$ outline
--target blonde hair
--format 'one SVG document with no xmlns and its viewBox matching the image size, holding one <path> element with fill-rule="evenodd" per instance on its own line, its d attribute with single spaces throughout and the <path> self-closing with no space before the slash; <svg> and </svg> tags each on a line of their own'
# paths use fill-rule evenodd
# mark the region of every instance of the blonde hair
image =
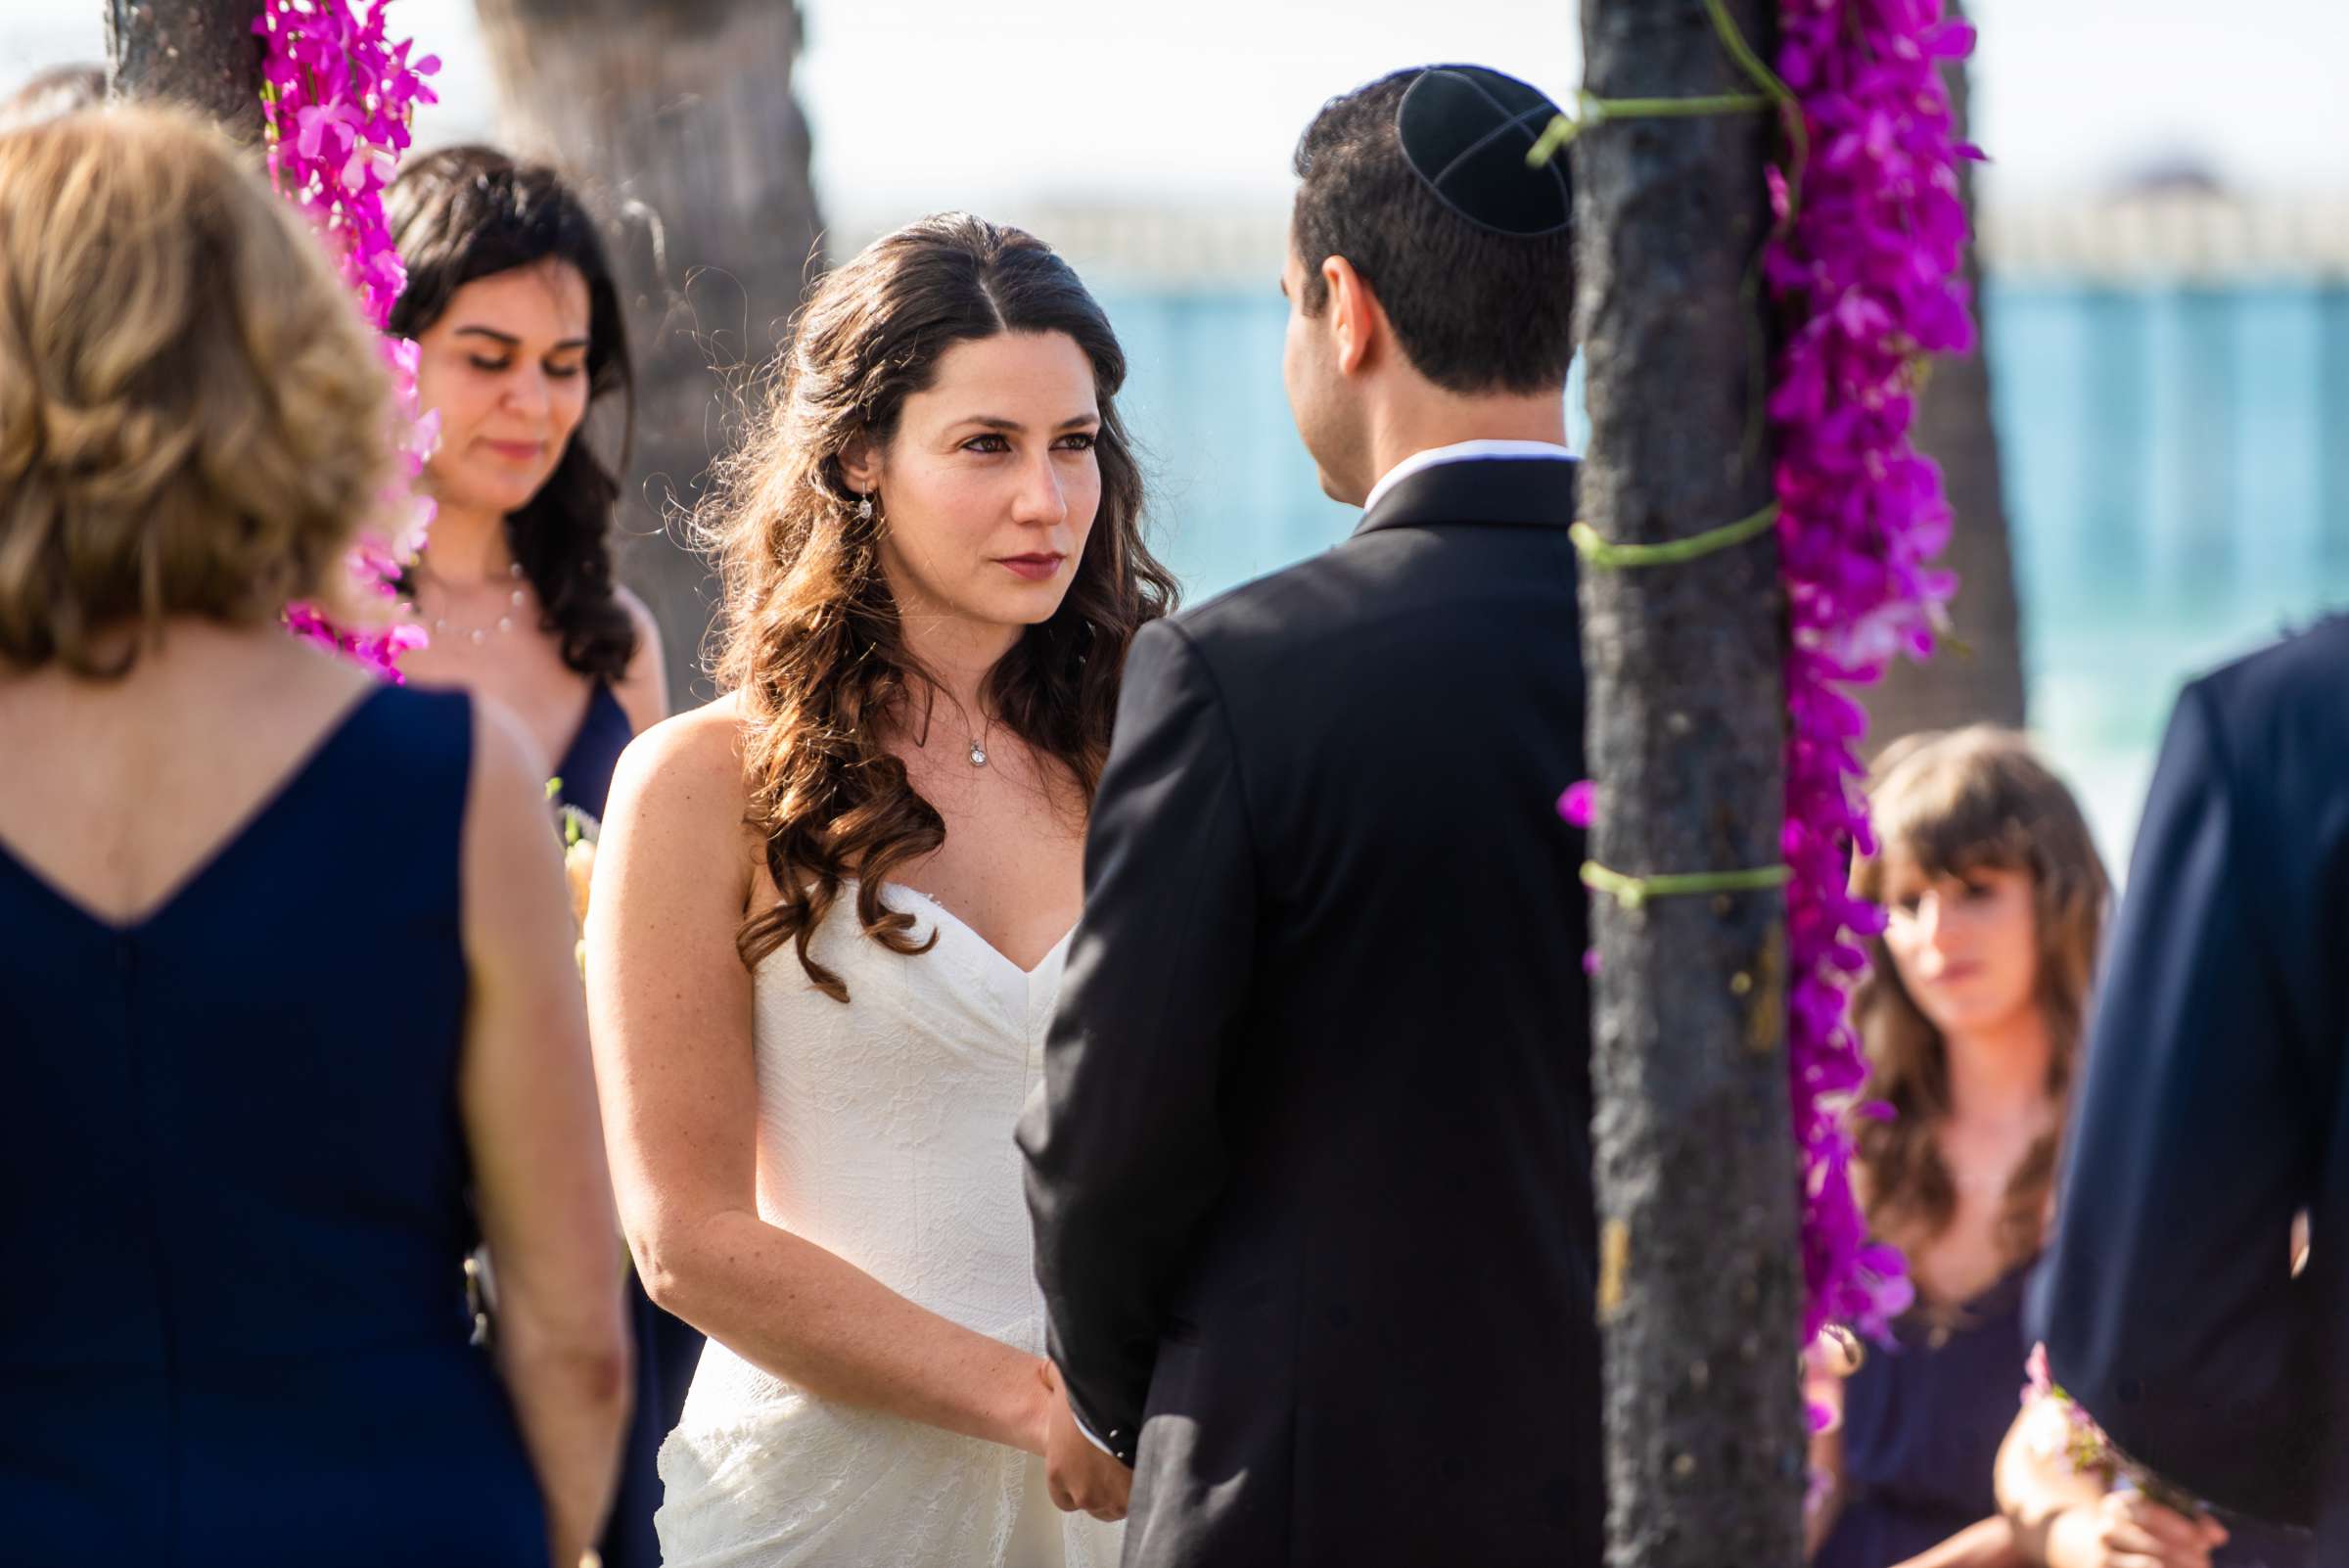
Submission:
<svg viewBox="0 0 2349 1568">
<path fill-rule="evenodd" d="M 2046 1089 L 2055 1102 L 2058 1129 L 2077 1060 L 2109 891 L 2107 874 L 2075 798 L 2015 730 L 1979 725 L 1897 742 L 1879 761 L 1869 809 L 1879 851 L 1856 863 L 1852 884 L 1861 897 L 1881 900 L 1887 854 L 1898 850 L 1928 877 L 1996 869 L 2024 872 L 2032 881 L 2037 952 L 2036 994 L 2052 1045 Z M 1858 1119 L 1855 1137 L 1870 1227 L 1879 1235 L 1896 1228 L 1911 1241 L 1936 1237 L 1953 1220 L 1958 1195 L 1933 1134 L 1950 1110 L 1947 1044 L 1908 992 L 1880 935 L 1869 940 L 1871 969 L 1855 993 L 1855 1019 L 1870 1064 L 1865 1097 L 1891 1105 L 1893 1120 Z M 2009 1267 L 2039 1251 L 2056 1167 L 2057 1133 L 2050 1132 L 2029 1151 L 2008 1181 L 1998 1225 L 2001 1251 Z"/>
<path fill-rule="evenodd" d="M 208 126 L 178 112 L 144 109 L 86 111 L 0 135 L 0 659 L 26 669 L 57 661 L 81 675 L 119 675 L 173 614 L 251 625 L 274 619 L 290 600 L 321 595 L 388 474 L 391 395 L 382 357 L 319 243 Z M 95 638 L 129 622 L 144 633 L 108 659 Z"/>
</svg>

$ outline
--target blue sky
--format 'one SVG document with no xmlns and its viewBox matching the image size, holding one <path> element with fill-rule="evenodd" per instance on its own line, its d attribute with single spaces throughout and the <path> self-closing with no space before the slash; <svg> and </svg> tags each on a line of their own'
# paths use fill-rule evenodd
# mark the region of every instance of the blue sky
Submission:
<svg viewBox="0 0 2349 1568">
<path fill-rule="evenodd" d="M 1125 0 L 1083 7 L 1061 0 L 803 0 L 810 39 L 800 85 L 817 133 L 819 188 L 837 211 L 1062 196 L 1274 202 L 1287 190 L 1287 148 L 1322 97 L 1401 64 L 1445 57 L 1495 64 L 1563 95 L 1580 75 L 1576 6 L 1537 0 Z M 2254 189 L 2339 191 L 2349 185 L 2349 98 L 2336 79 L 2349 51 L 2349 3 L 2316 0 L 1975 0 L 1983 34 L 1977 134 L 1995 157 L 1994 193 L 2039 197 L 2096 190 L 2147 159 L 2191 154 Z M 428 141 L 493 132 L 494 108 L 469 0 L 397 0 L 394 22 L 447 57 L 451 104 L 419 127 Z M 0 0 L 0 92 L 39 67 L 101 50 L 100 0 Z"/>
</svg>

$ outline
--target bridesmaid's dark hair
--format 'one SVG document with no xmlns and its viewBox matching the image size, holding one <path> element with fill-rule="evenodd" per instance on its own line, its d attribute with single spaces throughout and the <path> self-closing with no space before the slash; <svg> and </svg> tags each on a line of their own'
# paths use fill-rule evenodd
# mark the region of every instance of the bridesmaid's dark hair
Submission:
<svg viewBox="0 0 2349 1568">
<path fill-rule="evenodd" d="M 584 278 L 589 299 L 589 341 L 586 354 L 590 406 L 614 392 L 622 398 L 621 449 L 617 463 L 607 463 L 588 438 L 585 419 L 548 480 L 527 503 L 504 519 L 509 548 L 546 610 L 542 628 L 557 635 L 564 663 L 578 673 L 617 683 L 637 651 L 638 631 L 615 589 L 611 532 L 621 475 L 626 470 L 634 414 L 634 384 L 619 289 L 596 225 L 584 206 L 553 170 L 480 145 L 435 151 L 410 162 L 387 191 L 387 213 L 408 279 L 388 322 L 392 336 L 416 338 L 438 320 L 461 286 L 486 276 L 554 259 L 568 264 Z"/>
</svg>

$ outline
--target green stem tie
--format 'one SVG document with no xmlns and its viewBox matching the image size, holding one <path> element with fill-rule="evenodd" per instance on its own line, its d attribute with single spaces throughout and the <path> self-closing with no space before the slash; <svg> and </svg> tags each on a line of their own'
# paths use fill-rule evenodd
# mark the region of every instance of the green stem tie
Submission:
<svg viewBox="0 0 2349 1568">
<path fill-rule="evenodd" d="M 1541 168 L 1584 132 L 1616 119 L 1695 117 L 1726 114 L 1757 112 L 1769 108 L 1773 100 L 1766 94 L 1750 93 L 1665 98 L 1603 99 L 1584 91 L 1578 98 L 1578 115 L 1555 115 L 1527 155 L 1527 166 Z"/>
<path fill-rule="evenodd" d="M 1681 98 L 1603 99 L 1585 91 L 1578 95 L 1578 115 L 1556 115 L 1527 154 L 1527 166 L 1541 168 L 1584 132 L 1615 119 L 1698 116 L 1798 107 L 1795 95 L 1754 51 L 1730 18 L 1724 0 L 1702 0 L 1724 46 L 1739 69 L 1762 89 L 1757 93 L 1705 95 Z M 1790 187 L 1799 192 L 1801 173 L 1808 160 L 1807 134 L 1799 112 L 1785 117 L 1796 148 L 1789 176 Z M 1790 205 L 1800 200 L 1790 192 Z"/>
<path fill-rule="evenodd" d="M 1623 908 L 1636 910 L 1651 899 L 1758 891 L 1784 886 L 1791 880 L 1791 868 L 1784 864 L 1731 871 L 1650 875 L 1639 877 L 1617 872 L 1594 861 L 1585 861 L 1580 878 L 1591 890 L 1614 897 Z"/>
<path fill-rule="evenodd" d="M 1578 521 L 1570 528 L 1570 536 L 1582 558 L 1597 568 L 1615 570 L 1684 564 L 1748 541 L 1773 528 L 1779 516 L 1779 504 L 1774 500 L 1758 511 L 1734 523 L 1681 539 L 1654 544 L 1623 544 L 1606 541 L 1588 524 Z"/>
<path fill-rule="evenodd" d="M 1793 92 L 1758 56 L 1736 27 L 1723 0 L 1702 0 L 1726 48 L 1735 61 L 1772 100 L 1791 106 L 1797 103 Z"/>
<path fill-rule="evenodd" d="M 1784 81 L 1757 55 L 1728 15 L 1724 0 L 1702 0 L 1721 39 L 1733 60 L 1773 102 L 1787 112 L 1780 116 L 1793 148 L 1785 172 L 1788 185 L 1788 212 L 1784 222 L 1791 223 L 1793 212 L 1800 208 L 1802 183 L 1809 157 L 1808 131 L 1797 97 Z"/>
</svg>

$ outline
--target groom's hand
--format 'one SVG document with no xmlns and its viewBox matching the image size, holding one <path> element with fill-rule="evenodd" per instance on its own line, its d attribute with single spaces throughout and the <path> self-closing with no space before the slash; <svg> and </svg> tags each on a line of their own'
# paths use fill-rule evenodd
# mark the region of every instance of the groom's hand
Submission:
<svg viewBox="0 0 2349 1568">
<path fill-rule="evenodd" d="M 1132 1471 L 1089 1439 L 1079 1425 L 1056 1367 L 1047 1360 L 1041 1362 L 1040 1372 L 1051 1395 L 1044 1455 L 1048 1490 L 1054 1504 L 1065 1512 L 1082 1511 L 1107 1523 L 1123 1519 L 1128 1511 Z"/>
</svg>

